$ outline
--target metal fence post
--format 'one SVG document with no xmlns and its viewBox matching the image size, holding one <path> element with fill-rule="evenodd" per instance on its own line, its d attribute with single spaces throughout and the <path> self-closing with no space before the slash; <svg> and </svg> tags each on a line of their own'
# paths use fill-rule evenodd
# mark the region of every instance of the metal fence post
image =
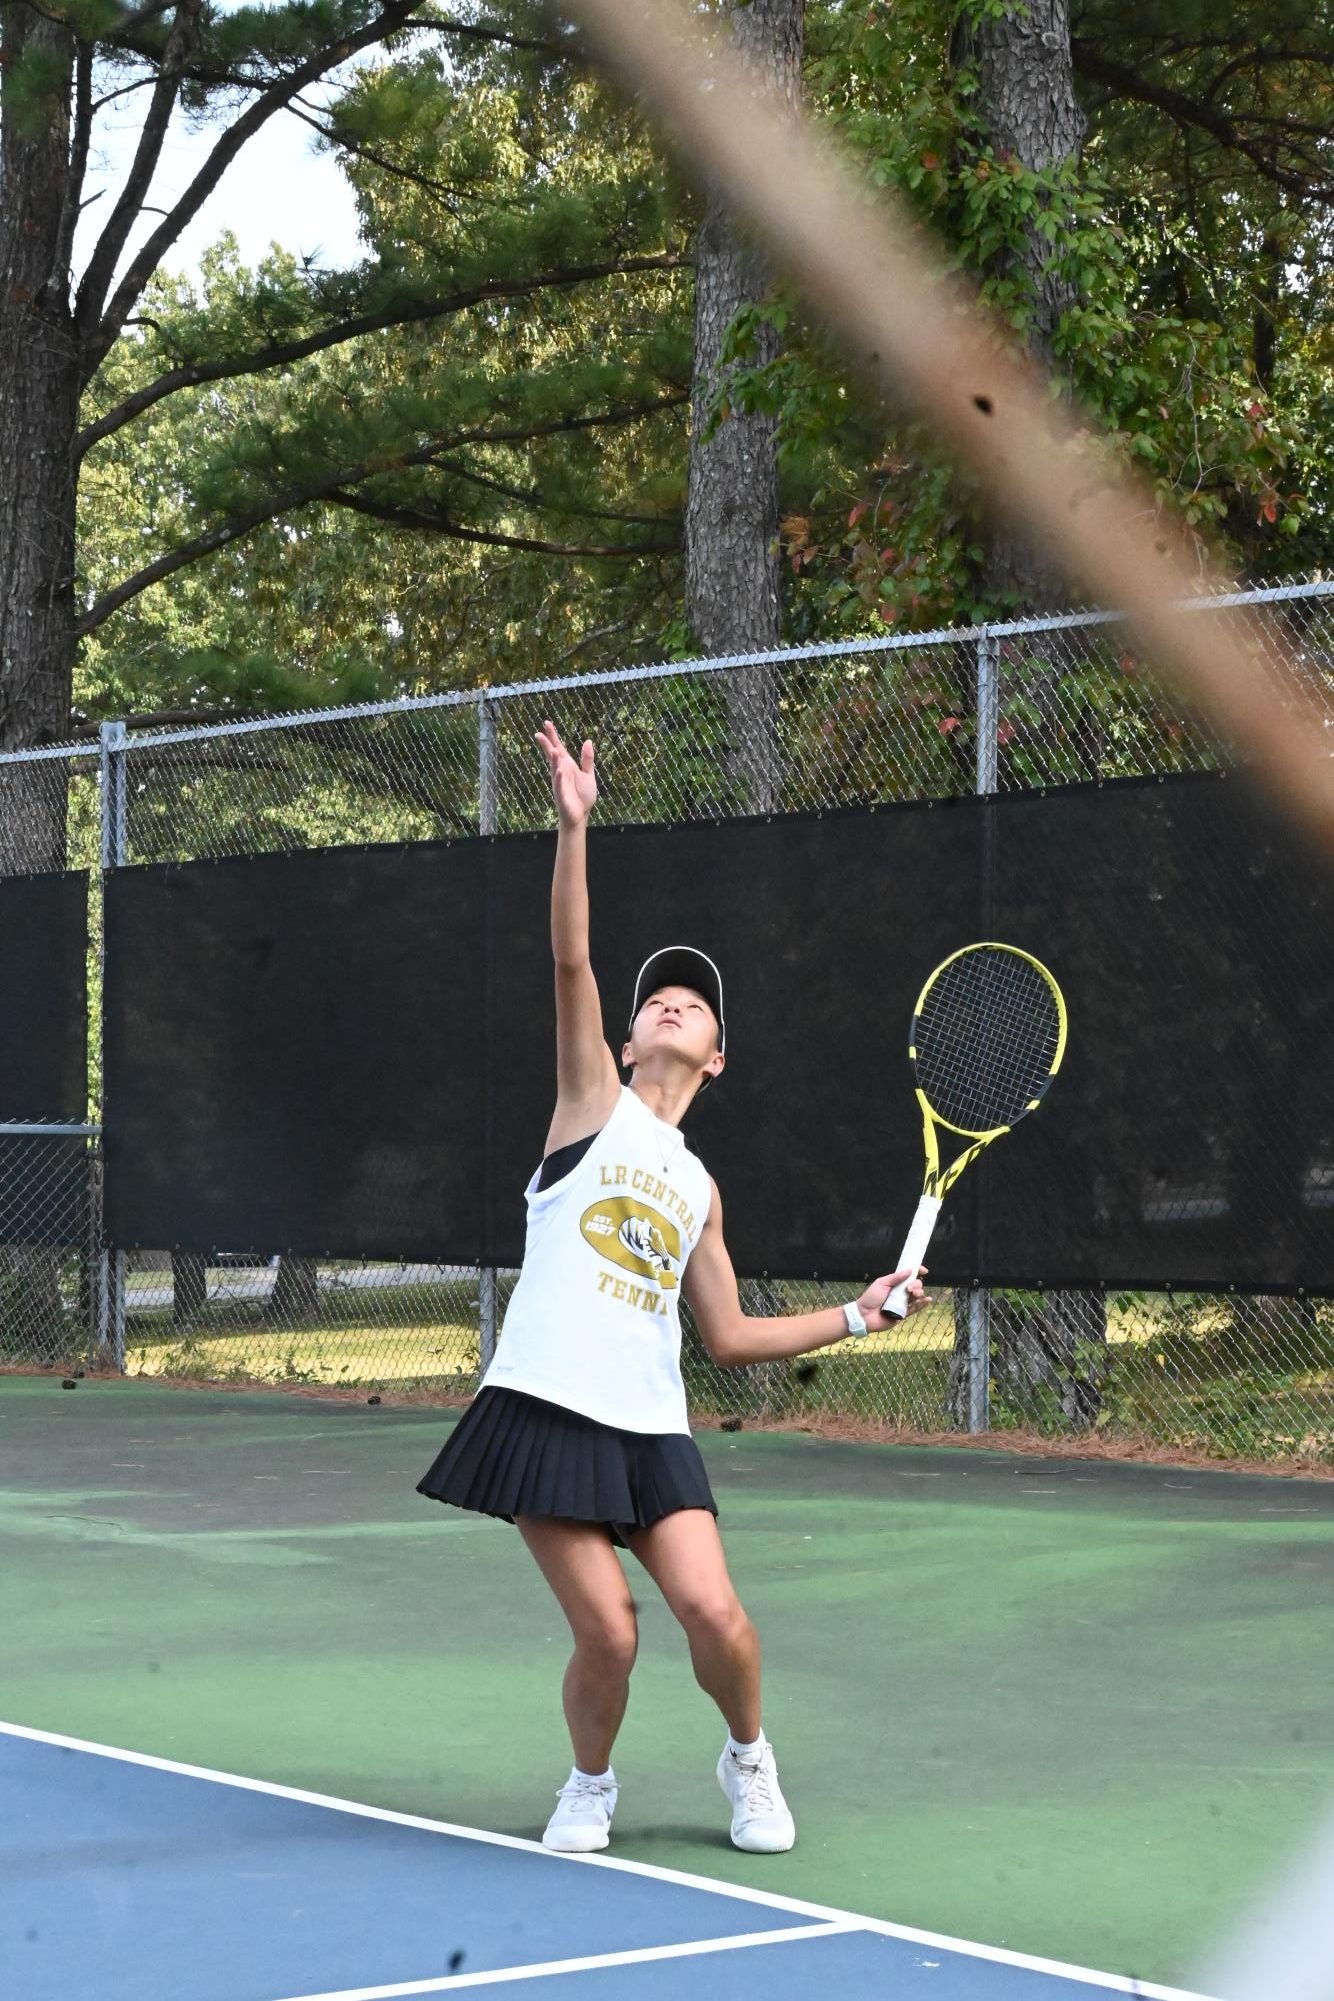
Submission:
<svg viewBox="0 0 1334 2001">
<path fill-rule="evenodd" d="M 483 697 L 478 707 L 479 808 L 479 835 L 493 835 L 497 830 L 498 813 L 497 776 L 496 706 L 493 700 Z M 479 1269 L 479 1365 L 484 1374 L 494 1355 L 497 1336 L 497 1273 L 491 1266 Z"/>
<path fill-rule="evenodd" d="M 976 676 L 975 795 L 988 798 L 996 793 L 999 714 L 999 676 L 1000 642 L 988 626 L 982 626 L 976 645 Z M 973 1286 L 968 1293 L 968 1429 L 973 1435 L 990 1429 L 990 1363 L 991 1295 L 987 1289 Z"/>
<path fill-rule="evenodd" d="M 100 856 L 103 875 L 125 864 L 127 853 L 126 792 L 126 725 L 122 720 L 103 722 L 100 731 Z M 97 1221 L 102 1241 L 98 1311 L 98 1346 L 103 1358 L 110 1358 L 119 1373 L 125 1369 L 126 1296 L 124 1252 L 107 1247 L 100 1212 Z M 104 902 L 99 962 L 99 1044 L 105 1061 L 105 1003 L 106 943 Z M 105 1178 L 105 1150 L 99 1180 L 99 1210 Z"/>
</svg>

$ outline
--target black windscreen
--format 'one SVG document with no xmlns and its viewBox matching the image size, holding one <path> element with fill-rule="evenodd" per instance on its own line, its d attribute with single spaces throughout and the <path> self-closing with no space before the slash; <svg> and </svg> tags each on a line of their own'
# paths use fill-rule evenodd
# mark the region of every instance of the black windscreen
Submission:
<svg viewBox="0 0 1334 2001">
<path fill-rule="evenodd" d="M 882 1272 L 897 1251 L 920 1192 L 923 1154 L 906 1062 L 907 1028 L 923 969 L 975 936 L 980 878 L 973 802 L 942 802 L 933 806 L 658 828 L 593 831 L 589 845 L 592 948 L 608 1040 L 619 1058 L 638 967 L 657 945 L 689 943 L 711 955 L 724 973 L 729 1067 L 690 1109 L 683 1130 L 721 1188 L 728 1245 L 739 1271 L 788 1277 Z M 553 1101 L 554 1041 L 548 910 L 554 842 L 546 838 L 491 843 L 497 940 L 493 1009 L 497 1262 L 518 1263 L 523 1247 L 522 1189 L 539 1158 Z M 932 1272 L 972 1269 L 972 1190 L 965 1181 L 945 1215 L 933 1251 Z"/>
<path fill-rule="evenodd" d="M 363 848 L 114 871 L 107 879 L 106 1087 L 107 1221 L 111 1240 L 123 1245 L 475 1261 L 482 1247 L 484 1051 L 482 844 Z"/>
<path fill-rule="evenodd" d="M 0 979 L 0 1122 L 53 1121 L 78 1124 L 85 1119 L 87 1102 L 87 875 L 81 872 L 30 875 L 0 880 L 0 951 L 3 955 L 3 975 Z"/>
<path fill-rule="evenodd" d="M 979 1272 L 990 1282 L 1285 1289 L 1334 1287 L 1334 879 L 1238 776 L 1074 788 L 1006 800 L 997 806 L 997 934 L 1046 958 L 1066 991 L 1071 1027 L 1065 1065 L 1041 1110 L 983 1158 L 985 1239 Z"/>
<path fill-rule="evenodd" d="M 1069 1053 L 1040 1111 L 989 1150 L 949 1197 L 929 1260 L 936 1279 L 1016 1284 L 1334 1289 L 1334 899 L 1328 878 L 1237 778 L 1212 777 L 717 824 L 594 830 L 589 843 L 593 952 L 609 1039 L 619 1055 L 636 969 L 656 946 L 690 942 L 716 957 L 726 982 L 729 1068 L 689 1113 L 684 1131 L 722 1187 L 728 1244 L 741 1273 L 865 1279 L 892 1263 L 921 1187 L 921 1143 L 905 1047 L 912 1004 L 929 969 L 957 946 L 988 935 L 1030 949 L 1054 970 L 1070 1005 Z M 549 939 L 551 836 L 504 838 L 115 872 L 108 887 L 108 1214 L 118 1243 L 517 1264 L 523 1249 L 523 1187 L 540 1159 L 554 1094 L 554 1028 Z"/>
</svg>

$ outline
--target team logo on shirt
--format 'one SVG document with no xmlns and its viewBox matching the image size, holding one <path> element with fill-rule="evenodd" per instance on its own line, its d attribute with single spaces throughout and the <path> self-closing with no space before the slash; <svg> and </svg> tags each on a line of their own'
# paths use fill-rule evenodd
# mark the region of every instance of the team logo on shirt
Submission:
<svg viewBox="0 0 1334 2001">
<path fill-rule="evenodd" d="M 677 1289 L 682 1258 L 681 1236 L 676 1226 L 668 1218 L 633 1195 L 605 1197 L 585 1210 L 580 1220 L 580 1232 L 591 1247 L 607 1260 L 645 1279 L 652 1280 L 665 1291 Z"/>
</svg>

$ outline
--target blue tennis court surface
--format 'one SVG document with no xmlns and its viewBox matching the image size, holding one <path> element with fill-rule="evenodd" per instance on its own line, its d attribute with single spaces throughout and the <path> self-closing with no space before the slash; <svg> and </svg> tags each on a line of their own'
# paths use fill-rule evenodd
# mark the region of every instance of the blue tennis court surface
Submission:
<svg viewBox="0 0 1334 2001">
<path fill-rule="evenodd" d="M 1116 1992 L 1191 2001 L 1179 1991 L 982 1949 L 800 1902 L 617 1861 L 553 1856 L 535 1845 L 0 1725 L 0 1996 L 20 2001 L 369 2001 L 482 1987 L 529 2001 L 662 2001 L 688 1993 L 691 2001 L 802 2001 L 828 1994 L 845 2001 L 1069 2001 Z"/>
</svg>

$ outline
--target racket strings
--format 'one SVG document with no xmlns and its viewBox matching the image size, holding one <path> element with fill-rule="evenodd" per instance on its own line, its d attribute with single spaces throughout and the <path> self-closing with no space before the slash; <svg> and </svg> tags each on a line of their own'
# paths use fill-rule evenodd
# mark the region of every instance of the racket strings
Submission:
<svg viewBox="0 0 1334 2001">
<path fill-rule="evenodd" d="M 916 1072 L 920 1087 L 938 1119 L 972 1132 L 1012 1124 L 1040 1092 L 1050 1077 L 1060 1044 L 1060 1014 L 1050 977 L 1020 953 L 1003 947 L 981 946 L 965 951 L 942 967 L 925 995 L 915 1026 Z"/>
</svg>

